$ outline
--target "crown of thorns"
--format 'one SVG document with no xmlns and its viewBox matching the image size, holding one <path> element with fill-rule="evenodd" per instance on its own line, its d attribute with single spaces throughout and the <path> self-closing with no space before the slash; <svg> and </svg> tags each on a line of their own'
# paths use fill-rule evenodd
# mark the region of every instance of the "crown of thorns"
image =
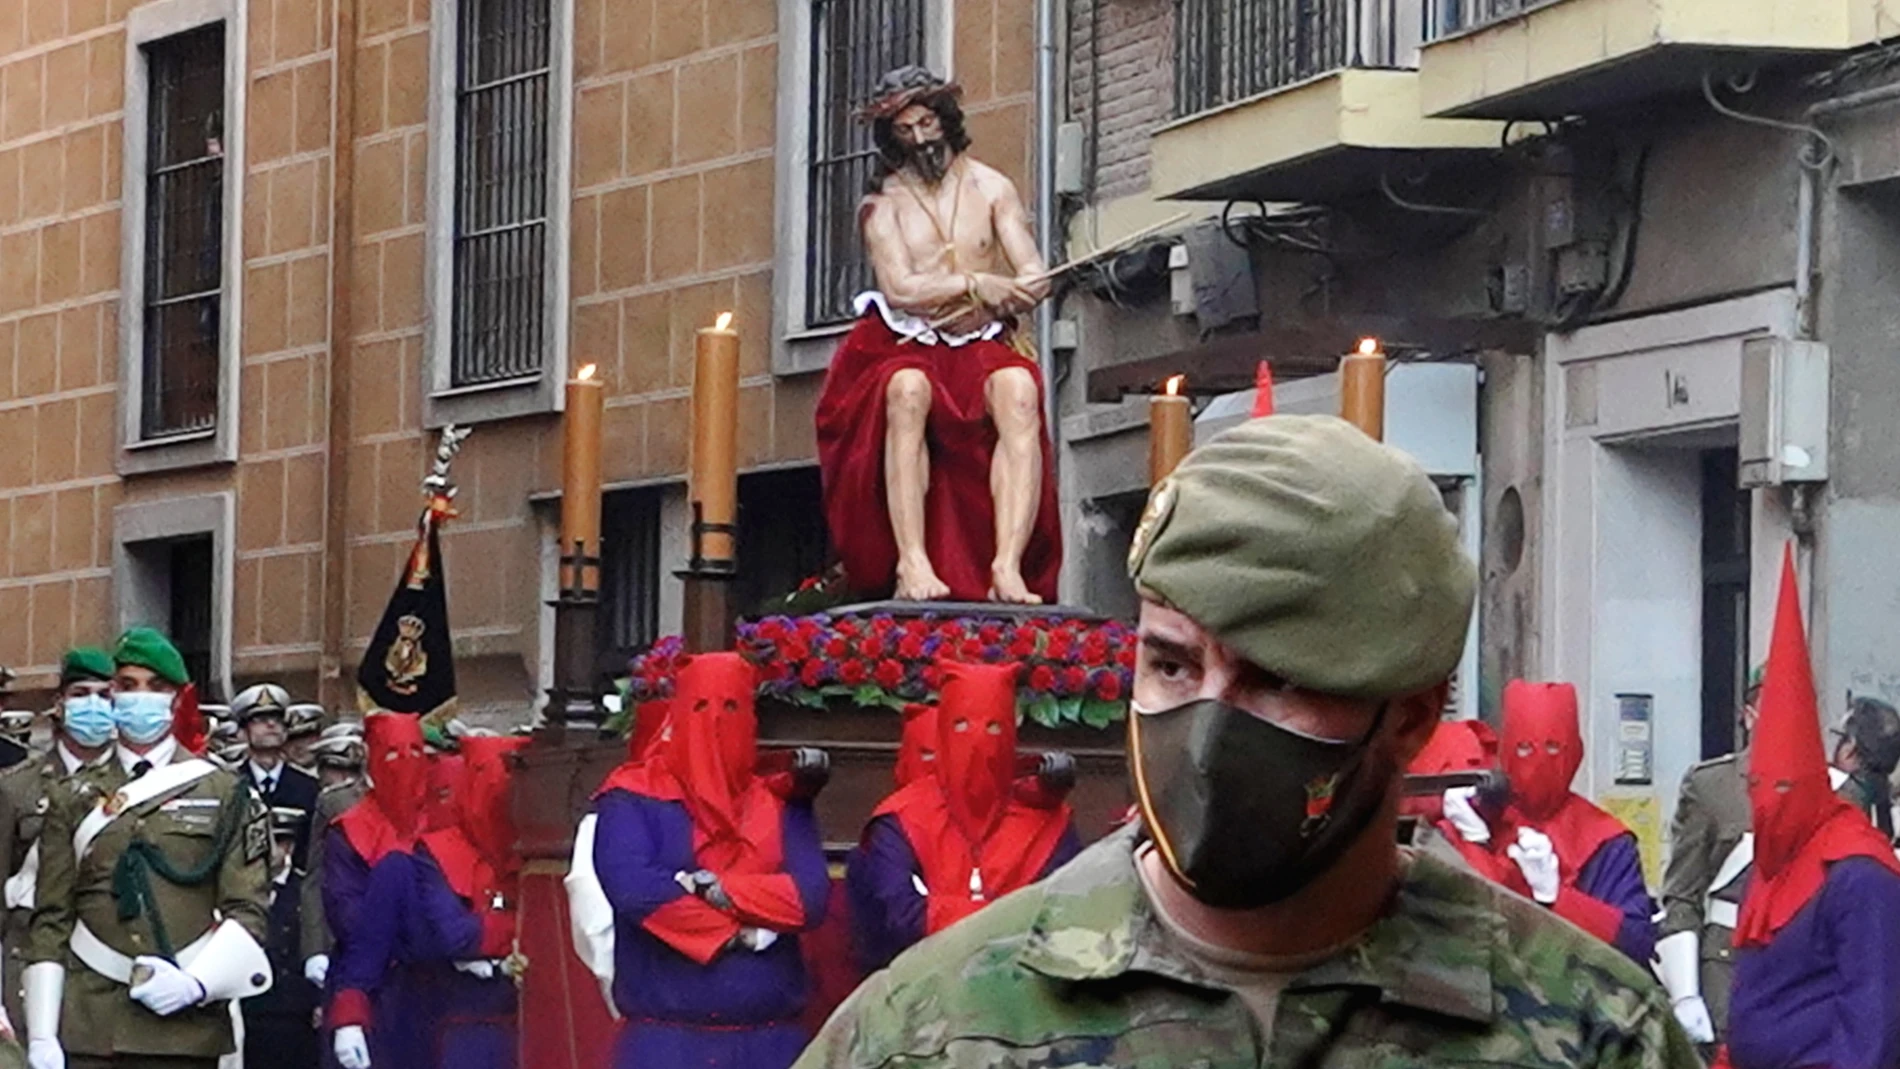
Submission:
<svg viewBox="0 0 1900 1069">
<path fill-rule="evenodd" d="M 915 103 L 929 103 L 942 98 L 961 99 L 961 85 L 941 79 L 924 67 L 908 66 L 887 72 L 878 82 L 872 99 L 859 109 L 858 116 L 861 121 L 872 122 L 892 117 Z"/>
</svg>

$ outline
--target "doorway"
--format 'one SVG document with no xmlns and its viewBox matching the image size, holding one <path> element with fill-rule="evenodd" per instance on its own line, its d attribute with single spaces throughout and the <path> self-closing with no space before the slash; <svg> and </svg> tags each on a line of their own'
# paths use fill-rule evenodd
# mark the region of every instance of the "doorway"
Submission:
<svg viewBox="0 0 1900 1069">
<path fill-rule="evenodd" d="M 1748 673 L 1749 593 L 1751 562 L 1751 494 L 1738 488 L 1738 455 L 1734 449 L 1704 450 L 1700 456 L 1702 511 L 1701 569 L 1702 583 L 1702 759 L 1708 759 L 1734 752 L 1738 743 L 1738 712 Z"/>
</svg>

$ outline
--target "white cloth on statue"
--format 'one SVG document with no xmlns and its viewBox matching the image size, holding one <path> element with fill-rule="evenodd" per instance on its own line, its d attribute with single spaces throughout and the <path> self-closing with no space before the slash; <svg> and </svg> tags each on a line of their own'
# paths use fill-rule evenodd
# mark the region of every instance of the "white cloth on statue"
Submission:
<svg viewBox="0 0 1900 1069">
<path fill-rule="evenodd" d="M 860 317 L 873 307 L 877 308 L 881 318 L 893 332 L 906 339 L 928 345 L 962 346 L 978 340 L 991 340 L 1001 335 L 1006 328 L 1005 323 L 993 321 L 980 331 L 971 334 L 953 335 L 933 328 L 927 320 L 912 314 L 899 311 L 891 307 L 885 295 L 878 291 L 867 291 L 854 298 L 854 312 Z"/>
</svg>

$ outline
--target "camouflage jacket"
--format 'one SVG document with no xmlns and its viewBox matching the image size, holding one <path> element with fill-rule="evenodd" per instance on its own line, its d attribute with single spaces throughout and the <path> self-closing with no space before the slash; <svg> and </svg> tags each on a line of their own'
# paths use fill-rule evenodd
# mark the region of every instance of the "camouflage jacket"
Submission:
<svg viewBox="0 0 1900 1069">
<path fill-rule="evenodd" d="M 1241 1000 L 1208 979 L 1172 944 L 1151 911 L 1132 860 L 1137 833 L 1130 829 L 1098 843 L 1044 882 L 1007 897 L 972 918 L 917 945 L 862 985 L 831 1019 L 794 1069 L 899 1067 L 1119 1067 L 1123 1069 L 1394 1069 L 1421 1066 L 1597 1067 L 1601 1069 L 1696 1069 L 1701 1065 L 1654 980 L 1615 950 L 1535 905 L 1427 855 L 1416 855 L 1394 907 L 1355 948 L 1298 976 L 1282 996 L 1270 1044 Z"/>
</svg>

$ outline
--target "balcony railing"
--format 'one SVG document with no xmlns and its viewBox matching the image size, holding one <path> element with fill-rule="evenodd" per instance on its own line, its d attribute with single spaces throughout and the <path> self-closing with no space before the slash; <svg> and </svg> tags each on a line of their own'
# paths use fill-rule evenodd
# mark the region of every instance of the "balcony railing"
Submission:
<svg viewBox="0 0 1900 1069">
<path fill-rule="evenodd" d="M 1434 0 L 1176 0 L 1176 114 L 1189 116 L 1347 67 L 1390 68 L 1411 66 L 1426 31 L 1426 13 Z"/>
<path fill-rule="evenodd" d="M 1433 0 L 1433 6 L 1437 9 L 1429 24 L 1427 40 L 1434 40 L 1509 19 L 1528 11 L 1555 3 L 1562 0 Z"/>
</svg>

